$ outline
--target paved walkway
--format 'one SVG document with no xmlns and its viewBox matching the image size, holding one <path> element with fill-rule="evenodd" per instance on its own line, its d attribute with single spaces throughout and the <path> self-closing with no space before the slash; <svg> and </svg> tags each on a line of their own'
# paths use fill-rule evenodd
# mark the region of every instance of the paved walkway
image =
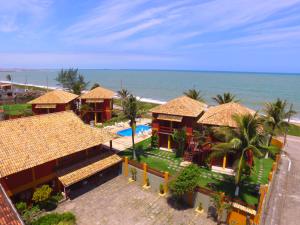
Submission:
<svg viewBox="0 0 300 225">
<path fill-rule="evenodd" d="M 286 154 L 282 156 L 281 165 L 280 163 L 279 171 L 275 179 L 274 188 L 271 194 L 271 196 L 266 212 L 265 216 L 263 219 L 262 224 L 269 225 L 291 225 L 300 224 L 300 138 L 298 137 L 288 136 L 287 143 L 285 150 Z"/>
<path fill-rule="evenodd" d="M 75 213 L 78 225 L 109 225 L 128 225 L 138 224 L 149 225 L 162 225 L 166 224 L 179 225 L 183 224 L 200 225 L 208 225 L 215 224 L 211 219 L 207 219 L 205 214 L 198 214 L 191 208 L 176 209 L 170 205 L 164 197 L 159 197 L 157 193 L 150 192 L 149 190 L 143 190 L 141 187 L 134 183 L 128 184 L 127 179 L 122 176 L 119 176 L 96 188 L 72 200 L 62 203 L 57 209 L 58 212 L 69 211 Z"/>
</svg>

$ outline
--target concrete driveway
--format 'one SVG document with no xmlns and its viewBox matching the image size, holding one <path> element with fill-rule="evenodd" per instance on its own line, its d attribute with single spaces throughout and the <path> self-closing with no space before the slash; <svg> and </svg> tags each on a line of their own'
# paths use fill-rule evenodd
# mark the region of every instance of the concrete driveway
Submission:
<svg viewBox="0 0 300 225">
<path fill-rule="evenodd" d="M 79 225 L 90 225 L 99 224 L 103 225 L 107 224 L 112 225 L 129 225 L 138 224 L 149 225 L 172 224 L 185 225 L 189 224 L 198 225 L 205 225 L 216 224 L 211 218 L 207 219 L 205 214 L 197 214 L 193 209 L 187 208 L 177 209 L 167 202 L 166 198 L 160 196 L 156 193 L 151 192 L 147 190 L 143 190 L 138 184 L 134 183 L 128 184 L 127 180 L 124 176 L 119 176 L 76 198 L 60 204 L 56 211 L 62 212 L 65 211 L 70 211 L 75 214 Z"/>
<path fill-rule="evenodd" d="M 263 224 L 268 225 L 291 225 L 300 224 L 300 138 L 298 137 L 288 136 L 286 148 L 284 149 L 285 153 L 282 158 L 278 173 L 275 180 L 274 186 L 269 203 L 267 207 L 266 213 L 263 218 Z"/>
</svg>

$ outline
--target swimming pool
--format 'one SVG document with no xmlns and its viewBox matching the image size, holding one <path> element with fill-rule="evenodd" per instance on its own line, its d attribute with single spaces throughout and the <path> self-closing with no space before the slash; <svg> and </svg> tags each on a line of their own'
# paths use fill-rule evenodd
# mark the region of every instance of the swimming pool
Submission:
<svg viewBox="0 0 300 225">
<path fill-rule="evenodd" d="M 139 125 L 137 126 L 136 127 L 136 134 L 139 134 L 140 132 L 147 131 L 151 129 L 151 127 L 147 125 Z M 121 130 L 117 132 L 118 135 L 123 136 L 131 136 L 132 134 L 132 129 L 130 128 L 122 130 Z"/>
</svg>

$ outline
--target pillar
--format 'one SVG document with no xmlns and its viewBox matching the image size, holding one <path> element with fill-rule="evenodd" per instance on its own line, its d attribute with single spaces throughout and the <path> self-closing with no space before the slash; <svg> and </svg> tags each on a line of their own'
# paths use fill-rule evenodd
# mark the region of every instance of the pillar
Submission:
<svg viewBox="0 0 300 225">
<path fill-rule="evenodd" d="M 168 186 L 169 174 L 170 173 L 166 172 L 164 174 L 164 183 L 165 181 L 164 188 L 164 193 L 167 193 L 168 191 Z"/>
<path fill-rule="evenodd" d="M 34 167 L 31 169 L 32 173 L 32 178 L 34 186 L 34 190 L 36 187 L 36 177 Z"/>
<path fill-rule="evenodd" d="M 168 135 L 168 150 L 172 149 L 171 148 L 171 137 L 172 136 Z"/>
<path fill-rule="evenodd" d="M 226 167 L 227 156 L 225 155 L 223 158 L 223 169 L 227 168 Z"/>
<path fill-rule="evenodd" d="M 147 183 L 147 164 L 145 163 L 143 163 L 143 185 L 146 185 Z"/>
<path fill-rule="evenodd" d="M 125 157 L 124 162 L 124 176 L 126 176 L 127 178 L 128 174 L 128 157 Z"/>
<path fill-rule="evenodd" d="M 94 112 L 94 122 L 95 126 L 97 122 L 97 114 L 98 113 Z"/>
</svg>

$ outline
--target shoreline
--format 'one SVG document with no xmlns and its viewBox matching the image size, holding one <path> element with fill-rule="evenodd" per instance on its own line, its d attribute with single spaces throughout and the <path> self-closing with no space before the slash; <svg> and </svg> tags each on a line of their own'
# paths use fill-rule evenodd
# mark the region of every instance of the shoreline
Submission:
<svg viewBox="0 0 300 225">
<path fill-rule="evenodd" d="M 0 83 L 9 83 L 17 85 L 32 87 L 47 89 L 48 88 L 50 90 L 63 90 L 63 89 L 59 87 L 49 86 L 48 87 L 43 85 L 29 84 L 22 83 L 16 82 L 7 81 L 3 80 L 0 80 Z M 164 104 L 167 102 L 150 98 L 145 98 L 137 96 L 136 96 L 139 100 L 139 101 L 147 103 L 160 104 L 158 105 Z M 290 123 L 295 125 L 300 126 L 300 118 L 292 118 L 291 120 L 290 118 Z M 116 92 L 115 93 L 116 95 Z"/>
</svg>

